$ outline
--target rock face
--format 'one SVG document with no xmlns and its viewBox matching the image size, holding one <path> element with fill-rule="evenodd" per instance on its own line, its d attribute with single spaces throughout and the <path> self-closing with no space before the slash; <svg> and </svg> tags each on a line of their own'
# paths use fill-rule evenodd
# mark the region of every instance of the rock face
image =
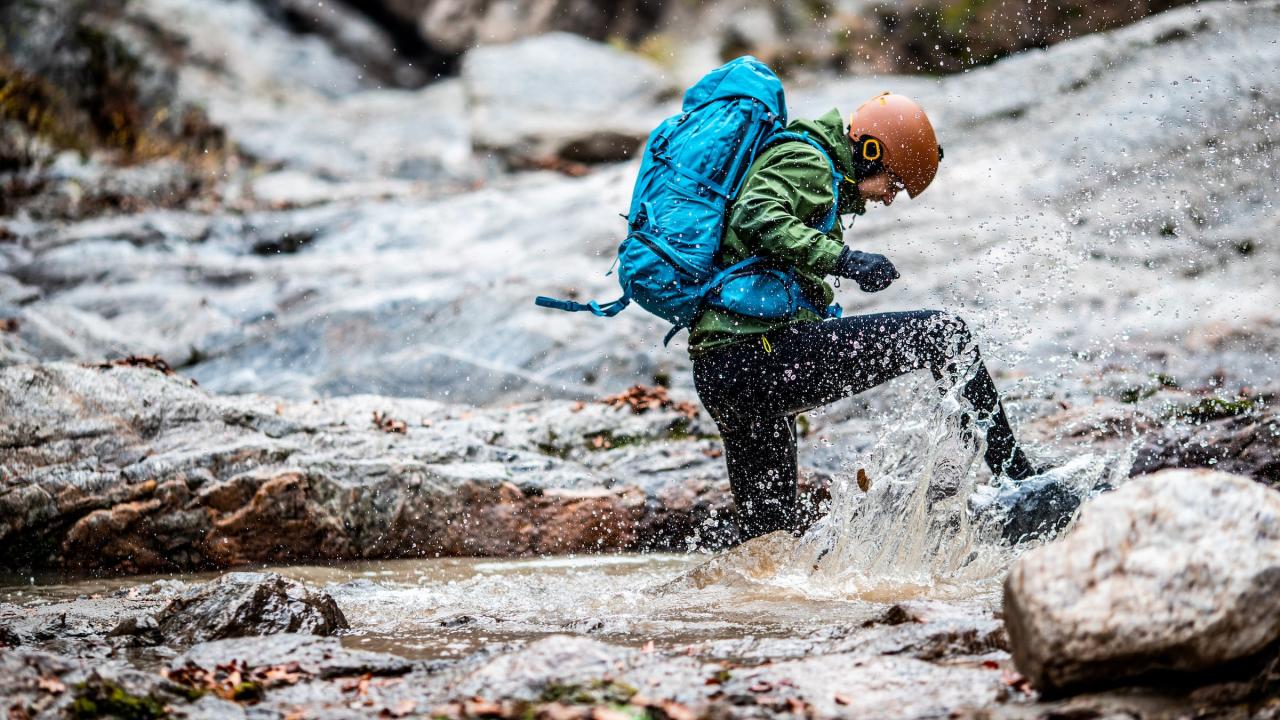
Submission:
<svg viewBox="0 0 1280 720">
<path fill-rule="evenodd" d="M 1138 478 L 1084 506 L 1076 526 L 1065 538 L 1024 554 L 1015 564 L 1005 583 L 1005 615 L 1015 664 L 1039 689 L 1054 692 L 1089 685 L 1108 685 L 1154 673 L 1203 671 L 1259 653 L 1280 635 L 1280 494 L 1243 477 L 1202 470 L 1169 470 Z"/>
<path fill-rule="evenodd" d="M 0 369 L 0 398 L 7 420 L 0 428 L 0 553 L 6 566 L 67 567 L 124 572 L 230 566 L 247 562 L 442 555 L 512 555 L 720 545 L 733 539 L 731 507 L 713 424 L 694 408 L 653 390 L 641 413 L 621 399 L 614 403 L 543 403 L 482 412 L 429 402 L 366 397 L 303 404 L 261 397 L 222 398 L 208 394 L 184 378 L 143 367 L 52 365 Z"/>
<path fill-rule="evenodd" d="M 330 596 L 273 573 L 234 572 L 224 575 L 212 582 L 192 588 L 170 602 L 156 617 L 160 632 L 167 641 L 177 644 L 187 644 L 229 638 L 287 633 L 330 635 L 349 626 L 344 615 Z"/>
<path fill-rule="evenodd" d="M 500 151 L 509 162 L 526 164 L 554 158 L 582 162 L 620 161 L 632 156 L 660 120 L 676 107 L 659 108 L 658 101 L 674 90 L 656 65 L 639 57 L 565 33 L 554 33 L 505 45 L 480 47 L 467 54 L 462 65 L 462 78 L 467 91 L 473 142 L 480 149 Z"/>
</svg>

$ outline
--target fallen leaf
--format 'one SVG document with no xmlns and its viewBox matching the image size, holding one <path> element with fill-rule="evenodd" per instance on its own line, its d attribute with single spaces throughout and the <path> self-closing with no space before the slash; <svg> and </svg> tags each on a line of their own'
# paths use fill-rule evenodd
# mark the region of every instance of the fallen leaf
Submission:
<svg viewBox="0 0 1280 720">
<path fill-rule="evenodd" d="M 834 700 L 837 705 L 847 706 L 853 704 L 853 699 L 847 695 L 840 693 L 834 693 Z"/>
<path fill-rule="evenodd" d="M 753 693 L 760 693 L 767 692 L 773 689 L 773 684 L 765 680 L 758 680 L 749 687 L 748 690 Z"/>
<path fill-rule="evenodd" d="M 858 468 L 856 477 L 858 486 L 864 493 L 869 491 L 871 484 L 870 480 L 864 468 Z"/>
<path fill-rule="evenodd" d="M 396 419 L 381 411 L 373 411 L 372 418 L 374 426 L 386 433 L 407 434 L 407 424 L 405 421 Z"/>
<path fill-rule="evenodd" d="M 52 693 L 62 693 L 66 691 L 66 686 L 57 677 L 41 677 L 38 681 L 38 689 Z"/>
<path fill-rule="evenodd" d="M 502 710 L 501 705 L 484 699 L 479 697 L 475 697 L 464 702 L 462 706 L 464 714 L 468 716 L 493 715 L 500 715 Z"/>
<path fill-rule="evenodd" d="M 1016 672 L 1005 670 L 1002 674 L 1001 680 L 1006 686 L 1025 694 L 1031 694 L 1034 690 L 1028 678 Z"/>
<path fill-rule="evenodd" d="M 664 701 L 657 704 L 656 708 L 670 720 L 696 720 L 697 714 L 689 708 L 681 704 L 674 701 Z"/>
</svg>

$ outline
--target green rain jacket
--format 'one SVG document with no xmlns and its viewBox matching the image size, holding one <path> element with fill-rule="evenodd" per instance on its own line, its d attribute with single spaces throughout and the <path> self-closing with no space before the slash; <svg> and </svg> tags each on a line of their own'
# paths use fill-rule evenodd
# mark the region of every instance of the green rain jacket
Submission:
<svg viewBox="0 0 1280 720">
<path fill-rule="evenodd" d="M 739 196 L 730 208 L 718 259 L 723 268 L 758 254 L 774 267 L 794 269 L 805 297 L 817 308 L 831 305 L 835 292 L 823 279 L 832 272 L 843 247 L 843 231 L 839 219 L 831 232 L 824 234 L 810 226 L 819 224 L 832 205 L 832 173 L 827 161 L 815 147 L 803 141 L 780 142 L 765 149 L 751 165 Z M 785 320 L 762 320 L 708 307 L 695 320 L 690 335 L 689 350 L 692 357 L 751 338 L 773 329 L 797 322 L 813 322 L 822 319 L 804 308 Z M 838 110 L 833 109 L 815 120 L 795 120 L 787 128 L 795 132 L 806 132 L 827 150 L 837 169 L 845 178 L 839 193 L 839 215 L 865 212 L 865 204 L 854 185 L 852 151 Z"/>
</svg>

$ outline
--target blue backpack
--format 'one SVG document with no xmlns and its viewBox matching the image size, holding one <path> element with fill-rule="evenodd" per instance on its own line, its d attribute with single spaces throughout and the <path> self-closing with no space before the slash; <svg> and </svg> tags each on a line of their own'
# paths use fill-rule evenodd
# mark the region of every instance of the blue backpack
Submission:
<svg viewBox="0 0 1280 720">
<path fill-rule="evenodd" d="M 618 279 L 624 294 L 615 301 L 582 303 L 539 296 L 534 301 L 539 306 L 569 311 L 589 311 L 598 316 L 612 317 L 633 301 L 674 325 L 664 340 L 664 345 L 682 328 L 689 327 L 705 304 L 761 319 L 786 319 L 803 306 L 823 317 L 839 317 L 839 305 L 818 310 L 803 297 L 793 272 L 762 266 L 763 257 L 752 257 L 724 269 L 715 263 L 728 208 L 739 193 L 749 167 L 762 148 L 783 141 L 804 141 L 818 149 L 831 167 L 834 201 L 827 215 L 814 228 L 829 233 L 838 219 L 839 189 L 843 178 L 822 146 L 805 134 L 785 131 L 787 116 L 782 83 L 768 67 L 753 57 L 744 55 L 712 71 L 686 92 L 681 113 L 665 120 L 650 134 L 628 211 L 629 233 L 618 249 Z"/>
</svg>

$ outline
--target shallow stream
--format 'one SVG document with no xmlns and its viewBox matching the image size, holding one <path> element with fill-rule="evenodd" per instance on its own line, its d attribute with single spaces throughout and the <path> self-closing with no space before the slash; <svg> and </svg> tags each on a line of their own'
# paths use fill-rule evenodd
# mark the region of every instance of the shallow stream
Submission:
<svg viewBox="0 0 1280 720">
<path fill-rule="evenodd" d="M 998 607 L 1000 585 L 1008 565 L 1024 547 L 1012 548 L 993 539 L 990 526 L 973 523 L 966 505 L 980 479 L 984 429 L 952 387 L 937 394 L 917 385 L 905 391 L 906 401 L 870 451 L 852 458 L 833 483 L 828 514 L 799 539 L 777 532 L 718 555 L 597 555 L 519 559 L 433 558 L 265 568 L 327 590 L 336 600 L 352 626 L 343 641 L 352 647 L 391 652 L 411 658 L 456 658 L 493 645 L 527 642 L 556 632 L 587 635 L 611 642 L 674 649 L 697 644 L 699 654 L 718 654 L 716 641 L 749 638 L 805 638 L 835 627 L 853 627 L 881 614 L 889 605 L 914 599 L 943 603 L 960 612 L 987 614 Z M 112 597 L 156 580 L 202 581 L 214 573 L 106 579 L 0 578 L 0 601 L 34 606 L 100 597 L 108 607 Z M 1073 459 L 1070 482 L 1083 493 L 1101 481 L 1118 483 L 1128 474 L 1125 459 L 1087 456 Z"/>
</svg>

